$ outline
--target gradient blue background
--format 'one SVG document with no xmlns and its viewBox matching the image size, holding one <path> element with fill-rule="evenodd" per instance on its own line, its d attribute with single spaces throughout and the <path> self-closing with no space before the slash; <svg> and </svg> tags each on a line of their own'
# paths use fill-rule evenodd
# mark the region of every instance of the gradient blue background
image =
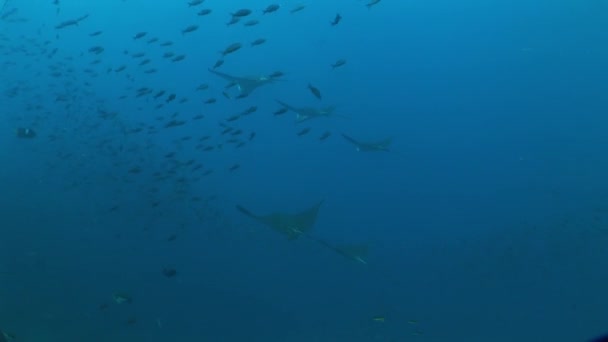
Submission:
<svg viewBox="0 0 608 342">
<path fill-rule="evenodd" d="M 59 10 L 49 0 L 9 1 L 7 8 L 17 7 L 19 12 L 0 23 L 0 83 L 1 97 L 0 136 L 0 326 L 25 341 L 578 341 L 608 330 L 608 255 L 607 112 L 608 4 L 604 1 L 383 1 L 369 10 L 360 0 L 310 1 L 301 13 L 288 13 L 298 2 L 285 2 L 277 13 L 261 17 L 265 2 L 206 0 L 202 7 L 189 8 L 185 1 L 61 0 Z M 337 244 L 369 243 L 369 264 L 357 264 L 305 239 L 291 241 L 239 214 L 233 207 L 239 203 L 259 213 L 302 210 L 324 198 L 314 235 Z M 227 100 L 220 94 L 225 82 L 208 72 L 225 46 L 238 41 L 246 46 L 227 58 L 220 70 L 235 75 L 257 75 L 285 71 L 284 81 L 257 89 L 248 99 Z M 211 135 L 213 144 L 221 143 L 218 122 L 255 104 L 259 111 L 238 121 L 238 127 L 258 135 L 242 149 L 227 148 L 205 154 L 192 148 L 193 142 L 174 143 L 183 136 Z M 276 98 L 298 106 L 336 105 L 339 116 L 297 125 L 292 113 L 275 118 Z M 166 171 L 168 152 L 176 152 L 178 161 L 196 160 L 215 173 L 192 182 L 197 173 L 180 166 L 175 176 L 159 181 L 153 173 Z M 341 132 L 368 140 L 393 137 L 392 153 L 359 153 L 339 136 Z M 139 87 L 163 89 L 190 100 L 157 110 L 151 96 L 134 98 Z M 228 12 L 250 7 L 261 21 L 257 27 L 227 26 Z M 204 113 L 205 119 L 178 128 L 164 129 L 156 117 L 178 112 L 183 119 Z M 146 75 L 128 53 L 145 52 L 159 73 Z M 13 133 L 16 127 L 33 127 L 40 135 L 34 140 L 18 140 Z M 133 304 L 116 305 L 111 298 L 116 291 L 133 295 Z M 77 27 L 55 30 L 57 23 L 89 14 Z M 161 57 L 166 50 L 188 55 L 184 61 L 174 64 Z M 150 36 L 175 42 L 169 49 L 145 42 Z M 124 134 L 130 130 L 151 125 L 159 127 L 157 133 Z M 323 92 L 323 101 L 316 100 L 305 87 L 310 82 Z M 176 278 L 166 279 L 160 271 L 169 265 L 179 270 Z M 345 18 L 336 28 L 328 25 L 338 11 Z M 343 57 L 347 65 L 332 71 L 329 65 Z M 180 30 L 195 23 L 200 29 L 184 36 Z M 252 49 L 248 43 L 263 36 L 268 42 Z M 207 18 L 195 15 L 203 6 L 214 10 Z M 98 44 L 106 49 L 99 57 L 87 49 Z M 99 110 L 116 113 L 115 119 L 100 119 Z M 334 134 L 324 143 L 317 139 L 327 129 Z M 194 90 L 201 82 L 211 85 L 207 93 Z M 304 126 L 313 128 L 308 136 L 295 136 Z M 131 38 L 139 31 L 149 32 L 140 42 Z M 122 74 L 106 71 L 124 64 L 127 68 Z M 218 104 L 202 105 L 208 97 L 218 97 Z M 136 164 L 144 171 L 135 175 L 127 171 Z M 236 162 L 242 166 L 236 173 L 226 170 Z M 179 234 L 175 242 L 165 241 L 173 233 Z"/>
</svg>

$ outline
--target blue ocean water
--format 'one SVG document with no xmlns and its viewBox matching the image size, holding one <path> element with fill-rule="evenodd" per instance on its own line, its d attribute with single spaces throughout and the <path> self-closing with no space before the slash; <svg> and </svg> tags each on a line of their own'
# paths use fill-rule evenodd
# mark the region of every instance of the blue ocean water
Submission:
<svg viewBox="0 0 608 342">
<path fill-rule="evenodd" d="M 42 0 L 8 0 L 0 13 L 0 85 L 2 104 L 0 123 L 0 232 L 0 330 L 16 341 L 350 341 L 583 341 L 608 331 L 608 254 L 607 113 L 608 2 L 601 0 L 571 1 L 492 1 L 350 0 L 277 2 L 279 10 L 262 13 L 273 2 L 247 1 Z M 310 108 L 320 116 L 301 121 L 277 100 L 297 109 Z M 270 81 L 249 93 L 243 91 L 246 82 Z M 226 25 L 240 9 L 252 10 L 234 25 Z M 234 42 L 242 45 L 237 51 L 220 54 Z M 267 40 L 256 47 L 250 44 L 259 37 Z M 321 92 L 318 99 L 308 86 Z"/>
</svg>

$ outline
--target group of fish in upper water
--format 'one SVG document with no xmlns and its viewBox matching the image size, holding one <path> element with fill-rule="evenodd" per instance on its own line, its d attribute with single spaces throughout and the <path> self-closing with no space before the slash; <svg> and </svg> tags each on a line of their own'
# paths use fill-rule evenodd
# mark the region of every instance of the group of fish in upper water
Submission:
<svg viewBox="0 0 608 342">
<path fill-rule="evenodd" d="M 77 78 L 74 68 L 67 63 L 74 62 L 74 57 L 65 57 L 65 61 L 49 65 L 50 76 L 58 81 L 64 80 L 63 91 L 55 88 L 55 104 L 64 105 L 68 116 L 88 129 L 97 128 L 106 123 L 113 128 L 118 128 L 126 136 L 141 134 L 153 135 L 161 129 L 170 129 L 195 123 L 205 119 L 206 115 L 202 114 L 187 115 L 176 111 L 169 115 L 160 115 L 155 118 L 159 124 L 144 122 L 133 126 L 120 119 L 120 114 L 110 109 L 105 101 L 98 101 L 95 105 L 99 122 L 95 123 L 71 116 L 75 108 L 81 107 L 77 102 L 78 94 L 83 98 L 94 95 L 87 80 L 81 90 L 72 80 Z M 172 179 L 180 186 L 198 181 L 203 177 L 211 175 L 215 170 L 194 159 L 178 160 L 179 149 L 187 142 L 194 142 L 194 150 L 202 152 L 220 151 L 227 146 L 240 148 L 253 141 L 257 133 L 239 128 L 236 122 L 259 111 L 257 106 L 251 106 L 238 113 L 228 116 L 219 123 L 219 135 L 226 138 L 222 141 L 212 143 L 213 135 L 205 134 L 198 137 L 187 135 L 173 141 L 174 149 L 163 155 L 168 162 L 152 174 L 158 181 Z M 303 237 L 337 254 L 366 265 L 367 245 L 334 245 L 312 234 L 322 200 L 311 207 L 296 213 L 277 212 L 264 215 L 256 214 L 241 205 L 236 206 L 237 212 L 284 235 L 291 240 Z M 262 76 L 236 75 L 219 70 L 225 65 L 225 59 L 247 47 L 256 48 L 265 44 L 268 39 L 260 37 L 247 44 L 237 42 L 227 45 L 222 49 L 216 62 L 208 68 L 209 75 L 227 82 L 221 93 L 227 101 L 248 98 L 261 87 L 279 82 L 285 74 L 279 70 Z M 101 70 L 106 47 L 94 44 L 82 53 L 81 57 L 92 56 L 92 61 L 81 71 L 92 80 L 105 73 L 124 76 L 130 82 L 136 81 L 137 73 L 152 74 L 162 72 L 158 62 L 148 57 L 148 53 L 143 51 L 132 52 L 125 50 L 124 54 L 136 63 L 137 70 L 133 70 L 130 62 L 108 66 Z M 173 105 L 187 103 L 190 99 L 168 89 L 154 89 L 146 86 L 135 89 L 134 93 L 120 96 L 119 100 L 144 99 L 152 102 L 156 110 L 164 110 Z M 338 117 L 336 106 L 321 107 L 291 104 L 277 99 L 277 108 L 271 115 L 280 116 L 292 111 L 296 123 L 303 124 L 313 119 Z M 174 52 L 171 48 L 177 44 L 170 40 L 163 40 L 143 30 L 132 34 L 134 44 L 156 45 L 165 50 L 161 57 L 170 63 L 179 63 L 187 58 L 187 54 Z M 374 141 L 366 141 L 341 132 L 341 137 L 359 152 L 389 152 L 392 138 L 385 138 Z M 17 137 L 25 139 L 48 137 L 49 142 L 61 141 L 61 135 L 36 123 L 30 126 L 16 128 Z M 117 144 L 110 138 L 94 138 L 89 136 L 90 141 L 95 141 L 94 147 L 100 151 L 108 151 L 112 158 L 136 149 L 125 144 Z M 60 21 L 53 26 L 56 32 L 55 40 L 61 40 L 61 31 L 74 29 L 83 31 L 89 29 L 86 24 L 91 15 L 87 13 L 77 17 Z M 241 24 L 249 28 L 258 25 L 262 19 L 251 19 L 257 11 L 241 8 L 230 13 L 226 26 Z M 63 52 L 59 47 L 52 47 L 52 42 L 48 40 L 43 42 L 30 42 L 42 55 L 51 61 Z M 18 7 L 0 11 L 0 22 L 15 23 L 26 22 L 28 19 L 18 18 Z M 196 16 L 203 17 L 214 14 L 212 8 L 202 8 L 205 0 L 191 0 L 185 4 L 196 11 Z M 129 304 L 134 301 L 129 294 L 118 292 L 111 297 L 115 304 Z M 271 4 L 259 11 L 262 17 L 285 11 L 279 4 Z M 309 82 L 306 90 L 319 101 L 324 99 L 321 89 Z M 339 69 L 347 65 L 347 59 L 339 59 L 325 65 L 329 71 Z M 146 170 L 144 165 L 131 164 L 125 171 L 131 175 L 138 175 Z M 189 35 L 200 29 L 199 25 L 193 24 L 180 28 L 179 33 L 184 36 Z M 173 267 L 164 267 L 160 273 L 168 278 L 175 277 L 179 272 Z M 326 22 L 334 28 L 343 22 L 342 15 L 338 13 Z M 16 86 L 4 93 L 9 97 L 15 97 L 24 90 Z M 295 133 L 300 137 L 308 135 L 313 129 L 309 126 L 304 126 Z M 103 30 L 98 29 L 84 33 L 93 39 L 104 34 Z M 193 90 L 198 93 L 207 91 L 212 87 L 202 82 Z M 307 9 L 303 4 L 286 10 L 292 15 Z M 220 100 L 214 96 L 202 100 L 203 105 L 212 105 Z M 59 157 L 64 160 L 76 158 L 72 152 L 60 152 Z M 323 142 L 332 136 L 332 131 L 324 131 L 317 138 Z M 242 168 L 238 162 L 228 166 L 226 170 L 233 172 Z M 199 175 L 191 177 L 182 176 L 184 167 Z M 368 0 L 365 6 L 371 8 L 379 4 L 381 0 Z M 0 342 L 12 339 L 12 335 L 4 333 L 0 335 Z M 134 160 L 114 161 L 114 165 L 121 167 Z M 120 204 L 110 205 L 108 212 L 120 211 Z M 61 5 L 59 0 L 52 0 L 59 16 Z M 150 204 L 155 208 L 162 205 L 162 200 L 155 200 Z M 179 234 L 173 233 L 166 239 L 173 242 Z M 195 195 L 189 199 L 193 202 L 201 202 L 201 198 Z M 4 48 L 9 39 L 5 36 L 0 36 Z M 104 302 L 98 307 L 103 311 L 110 305 Z M 36 111 L 42 108 L 33 106 L 27 110 Z M 126 323 L 132 324 L 137 321 L 134 317 Z M 152 188 L 149 193 L 160 191 Z M 9 51 L 14 54 L 24 51 Z"/>
</svg>

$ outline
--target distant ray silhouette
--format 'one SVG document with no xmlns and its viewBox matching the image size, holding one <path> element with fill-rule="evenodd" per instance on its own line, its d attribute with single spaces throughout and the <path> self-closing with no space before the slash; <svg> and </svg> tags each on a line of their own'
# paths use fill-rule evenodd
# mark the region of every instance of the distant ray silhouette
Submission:
<svg viewBox="0 0 608 342">
<path fill-rule="evenodd" d="M 319 202 L 306 210 L 296 213 L 291 213 L 277 212 L 266 215 L 259 215 L 254 213 L 240 205 L 236 206 L 237 210 L 249 217 L 263 224 L 280 233 L 285 235 L 291 240 L 304 236 L 324 247 L 337 253 L 349 259 L 365 264 L 367 264 L 366 258 L 368 249 L 366 245 L 348 246 L 335 246 L 310 234 L 317 220 L 318 213 L 323 201 Z"/>
<path fill-rule="evenodd" d="M 315 224 L 317 219 L 319 209 L 323 202 L 322 200 L 313 206 L 301 212 L 292 214 L 280 212 L 277 212 L 266 215 L 258 215 L 239 205 L 235 207 L 244 214 L 269 227 L 276 231 L 285 235 L 291 240 L 296 239 L 302 235 L 307 234 L 311 231 Z"/>
</svg>

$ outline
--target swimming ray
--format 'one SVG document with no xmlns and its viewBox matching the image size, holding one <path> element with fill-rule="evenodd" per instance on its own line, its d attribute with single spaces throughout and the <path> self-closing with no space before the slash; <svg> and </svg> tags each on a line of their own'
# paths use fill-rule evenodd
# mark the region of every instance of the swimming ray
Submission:
<svg viewBox="0 0 608 342">
<path fill-rule="evenodd" d="M 299 123 L 312 119 L 322 117 L 326 117 L 333 116 L 333 112 L 335 111 L 336 107 L 334 106 L 330 106 L 322 108 L 304 107 L 295 107 L 288 104 L 279 100 L 275 101 L 287 109 L 296 113 L 296 122 Z"/>
<path fill-rule="evenodd" d="M 318 212 L 323 202 L 322 200 L 313 206 L 301 212 L 291 214 L 282 212 L 277 212 L 266 215 L 259 215 L 254 213 L 240 205 L 236 206 L 237 210 L 249 217 L 267 226 L 276 231 L 285 235 L 291 240 L 304 236 L 324 247 L 348 259 L 367 264 L 366 258 L 368 251 L 367 245 L 353 245 L 335 246 L 325 241 L 310 234 L 317 220 Z"/>
<path fill-rule="evenodd" d="M 299 238 L 301 235 L 309 233 L 315 225 L 320 207 L 324 201 L 321 201 L 311 207 L 301 212 L 295 213 L 291 213 L 277 212 L 266 215 L 257 215 L 242 206 L 238 205 L 236 207 L 240 212 L 253 219 L 269 227 L 274 230 L 287 236 L 291 240 Z"/>
<path fill-rule="evenodd" d="M 267 84 L 274 83 L 276 80 L 270 77 L 265 76 L 255 77 L 240 77 L 231 75 L 214 70 L 208 68 L 208 71 L 230 82 L 227 87 L 230 87 L 236 85 L 239 92 L 236 98 L 243 98 L 248 96 L 256 89 L 262 86 Z"/>
</svg>

